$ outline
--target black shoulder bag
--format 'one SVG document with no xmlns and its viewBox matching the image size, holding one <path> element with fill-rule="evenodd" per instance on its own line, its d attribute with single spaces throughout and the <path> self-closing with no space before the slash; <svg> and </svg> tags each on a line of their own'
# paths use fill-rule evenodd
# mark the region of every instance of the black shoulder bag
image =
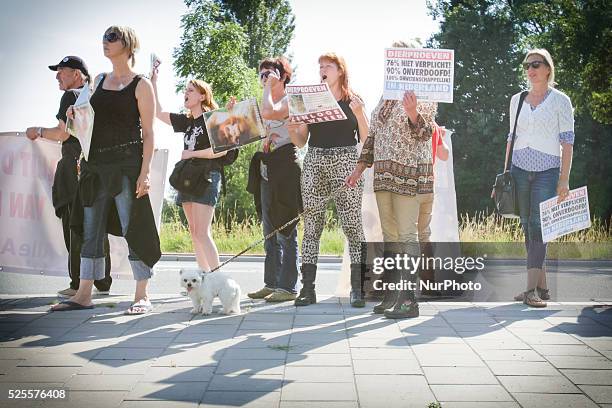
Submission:
<svg viewBox="0 0 612 408">
<path fill-rule="evenodd" d="M 189 159 L 184 159 L 177 162 L 173 171 L 169 179 L 170 184 L 178 191 L 182 193 L 197 196 L 203 195 L 207 187 L 211 184 L 211 180 L 209 172 L 210 168 L 209 160 L 194 158 Z"/>
<path fill-rule="evenodd" d="M 516 135 L 517 124 L 523 103 L 529 91 L 523 91 L 520 96 L 514 124 L 508 159 L 503 173 L 497 175 L 494 184 L 494 199 L 496 212 L 504 218 L 518 218 L 519 213 L 517 194 L 515 182 L 510 171 L 512 160 L 513 151 Z"/>
</svg>

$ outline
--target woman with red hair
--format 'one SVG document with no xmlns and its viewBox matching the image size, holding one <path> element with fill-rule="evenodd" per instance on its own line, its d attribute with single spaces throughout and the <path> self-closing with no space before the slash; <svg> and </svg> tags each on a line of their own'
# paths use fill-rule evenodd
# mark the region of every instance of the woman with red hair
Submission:
<svg viewBox="0 0 612 408">
<path fill-rule="evenodd" d="M 363 100 L 350 88 L 346 64 L 343 58 L 333 53 L 327 53 L 319 57 L 319 70 L 321 81 L 327 83 L 331 91 L 347 118 L 343 120 L 311 124 L 293 123 L 289 125 L 289 132 L 302 142 L 300 147 L 308 143 L 308 150 L 304 160 L 301 181 L 303 203 L 306 214 L 304 218 L 304 234 L 302 244 L 302 261 L 301 270 L 303 287 L 295 303 L 296 307 L 316 303 L 315 282 L 320 239 L 325 223 L 325 212 L 329 199 L 333 198 L 344 233 L 349 243 L 351 266 L 351 293 L 350 302 L 353 307 L 364 307 L 365 303 L 361 288 L 362 264 L 361 253 L 361 244 L 365 239 L 362 223 L 361 208 L 363 189 L 362 181 L 353 189 L 344 189 L 344 182 L 355 166 L 358 158 L 357 143 L 365 141 L 368 135 L 368 121 L 365 113 Z"/>
</svg>

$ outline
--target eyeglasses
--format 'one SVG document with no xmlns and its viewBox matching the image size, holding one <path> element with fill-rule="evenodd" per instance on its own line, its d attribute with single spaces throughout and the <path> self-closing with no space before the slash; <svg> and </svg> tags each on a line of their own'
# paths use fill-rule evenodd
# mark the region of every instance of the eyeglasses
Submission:
<svg viewBox="0 0 612 408">
<path fill-rule="evenodd" d="M 533 69 L 538 69 L 542 64 L 547 65 L 545 61 L 541 61 L 537 60 L 539 61 L 525 62 L 522 65 L 524 70 L 528 70 L 531 67 L 535 68 Z"/>
<path fill-rule="evenodd" d="M 103 37 L 103 41 L 110 42 L 108 43 L 113 43 L 120 39 L 120 37 L 118 33 L 114 32 L 109 32 L 111 33 L 104 34 Z"/>
</svg>

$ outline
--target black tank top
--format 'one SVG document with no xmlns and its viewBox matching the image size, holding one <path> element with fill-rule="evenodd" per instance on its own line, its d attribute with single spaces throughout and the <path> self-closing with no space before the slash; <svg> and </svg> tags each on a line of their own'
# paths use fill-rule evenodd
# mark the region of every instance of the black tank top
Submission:
<svg viewBox="0 0 612 408">
<path fill-rule="evenodd" d="M 98 152 L 110 152 L 116 148 L 138 145 L 142 141 L 140 115 L 135 94 L 136 87 L 142 76 L 136 75 L 130 84 L 118 91 L 102 89 L 106 77 L 105 73 L 91 98 L 90 103 L 94 111 L 94 122 L 90 153 L 90 162 L 92 154 L 96 157 Z"/>
</svg>

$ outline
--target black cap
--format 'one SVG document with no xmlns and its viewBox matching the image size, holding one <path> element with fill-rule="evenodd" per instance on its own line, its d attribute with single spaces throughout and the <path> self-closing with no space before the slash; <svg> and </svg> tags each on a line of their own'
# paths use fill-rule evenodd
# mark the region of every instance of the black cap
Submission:
<svg viewBox="0 0 612 408">
<path fill-rule="evenodd" d="M 85 76 L 89 77 L 88 69 L 84 61 L 80 58 L 76 56 L 65 56 L 59 63 L 55 65 L 49 65 L 49 69 L 53 71 L 57 71 L 61 67 L 66 67 L 80 70 Z"/>
</svg>

